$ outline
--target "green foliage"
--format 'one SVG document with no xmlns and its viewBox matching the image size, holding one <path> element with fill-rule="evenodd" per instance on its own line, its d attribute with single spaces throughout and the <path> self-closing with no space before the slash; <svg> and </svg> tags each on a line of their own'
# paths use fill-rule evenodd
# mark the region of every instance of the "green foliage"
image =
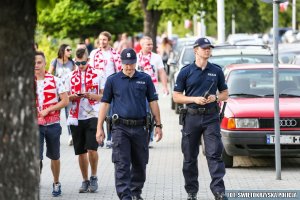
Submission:
<svg viewBox="0 0 300 200">
<path fill-rule="evenodd" d="M 54 8 L 45 8 L 38 13 L 38 23 L 43 26 L 45 33 L 59 38 L 63 38 L 67 37 L 72 38 L 82 38 L 90 36 L 97 36 L 102 31 L 106 30 L 116 34 L 124 32 L 132 32 L 142 29 L 142 20 L 141 16 L 132 16 L 124 9 L 129 3 L 125 1 L 89 0 L 60 0 L 55 6 Z"/>
</svg>

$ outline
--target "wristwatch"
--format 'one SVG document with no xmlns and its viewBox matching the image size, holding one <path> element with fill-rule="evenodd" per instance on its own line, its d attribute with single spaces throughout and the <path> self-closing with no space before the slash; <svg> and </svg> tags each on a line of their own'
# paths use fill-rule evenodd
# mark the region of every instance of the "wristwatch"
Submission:
<svg viewBox="0 0 300 200">
<path fill-rule="evenodd" d="M 155 127 L 161 128 L 162 130 L 163 126 L 162 124 L 161 124 L 155 124 Z"/>
<path fill-rule="evenodd" d="M 216 100 L 214 101 L 219 102 L 219 98 L 218 95 L 215 95 Z"/>
</svg>

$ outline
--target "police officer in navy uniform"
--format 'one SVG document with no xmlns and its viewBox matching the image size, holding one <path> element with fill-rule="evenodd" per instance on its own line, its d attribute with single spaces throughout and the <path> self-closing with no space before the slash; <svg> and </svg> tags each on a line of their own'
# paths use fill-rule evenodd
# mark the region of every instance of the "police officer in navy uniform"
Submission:
<svg viewBox="0 0 300 200">
<path fill-rule="evenodd" d="M 149 133 L 146 127 L 146 103 L 145 98 L 149 102 L 152 113 L 156 122 L 155 135 L 157 143 L 162 137 L 162 124 L 161 124 L 159 107 L 157 102 L 158 98 L 155 88 L 150 76 L 145 73 L 135 71 L 137 58 L 135 51 L 130 48 L 122 50 L 121 57 L 123 70 L 108 77 L 104 90 L 99 112 L 98 124 L 96 138 L 100 145 L 105 139 L 103 128 L 103 123 L 110 104 L 113 100 L 112 135 L 112 140 L 113 144 L 112 151 L 112 160 L 115 166 L 115 184 L 118 197 L 122 200 L 142 200 L 141 194 L 144 183 L 146 179 L 146 164 L 148 163 L 149 153 L 148 145 L 149 139 Z"/>
<path fill-rule="evenodd" d="M 188 194 L 188 200 L 192 200 L 197 199 L 197 193 L 199 189 L 198 176 L 198 164 L 199 145 L 202 134 L 204 140 L 206 156 L 209 170 L 212 180 L 210 186 L 211 190 L 214 195 L 216 200 L 228 199 L 225 195 L 225 188 L 223 178 L 225 174 L 225 166 L 221 158 L 223 149 L 223 145 L 221 140 L 219 111 L 218 102 L 228 99 L 228 90 L 223 73 L 220 67 L 207 61 L 211 55 L 211 50 L 213 46 L 207 38 L 199 38 L 194 44 L 195 62 L 181 69 L 176 81 L 174 88 L 173 98 L 174 102 L 187 105 L 186 115 L 183 121 L 182 138 L 181 148 L 184 156 L 183 167 L 183 173 L 185 180 L 185 189 Z"/>
</svg>

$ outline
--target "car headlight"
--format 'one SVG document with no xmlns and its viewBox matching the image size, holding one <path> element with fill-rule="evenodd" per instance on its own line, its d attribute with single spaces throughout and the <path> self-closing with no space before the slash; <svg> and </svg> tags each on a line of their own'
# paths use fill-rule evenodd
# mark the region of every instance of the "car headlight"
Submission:
<svg viewBox="0 0 300 200">
<path fill-rule="evenodd" d="M 259 124 L 258 119 L 252 118 L 235 118 L 235 127 L 238 128 L 259 128 Z"/>
</svg>

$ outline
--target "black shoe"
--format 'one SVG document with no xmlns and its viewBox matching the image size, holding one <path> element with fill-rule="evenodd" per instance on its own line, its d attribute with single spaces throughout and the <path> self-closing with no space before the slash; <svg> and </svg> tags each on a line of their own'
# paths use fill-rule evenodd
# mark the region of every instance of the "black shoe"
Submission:
<svg viewBox="0 0 300 200">
<path fill-rule="evenodd" d="M 140 196 L 142 195 L 133 195 L 132 198 L 132 200 L 142 200 L 144 199 Z"/>
<path fill-rule="evenodd" d="M 223 193 L 218 193 L 218 192 L 214 194 L 215 198 L 215 200 L 228 200 L 227 196 Z"/>
<path fill-rule="evenodd" d="M 188 197 L 187 200 L 197 200 L 197 193 L 188 193 Z"/>
</svg>

